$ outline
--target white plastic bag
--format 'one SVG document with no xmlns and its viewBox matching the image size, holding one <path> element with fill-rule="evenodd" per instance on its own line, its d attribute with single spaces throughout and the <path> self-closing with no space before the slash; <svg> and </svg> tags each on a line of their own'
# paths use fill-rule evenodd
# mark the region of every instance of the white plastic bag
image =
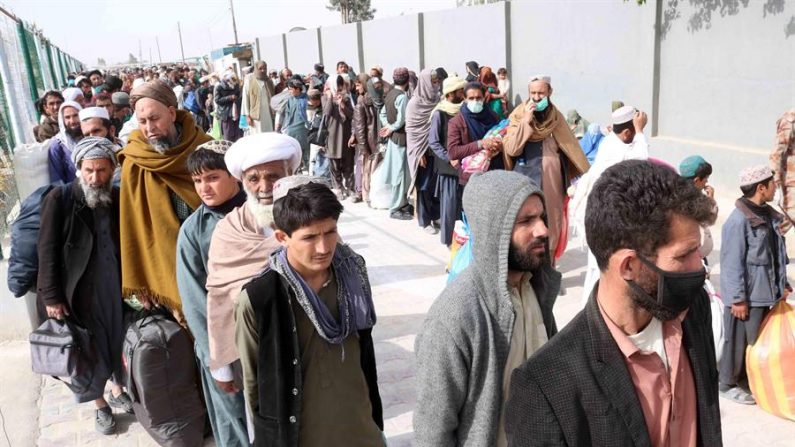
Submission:
<svg viewBox="0 0 795 447">
<path fill-rule="evenodd" d="M 370 207 L 374 209 L 389 209 L 392 198 L 392 193 L 391 186 L 384 183 L 383 179 L 386 177 L 383 170 L 388 168 L 387 167 L 382 158 L 371 177 L 371 186 L 369 195 L 370 203 Z"/>
<path fill-rule="evenodd" d="M 710 281 L 707 279 L 704 284 L 704 288 L 707 292 L 709 296 L 712 319 L 712 327 L 716 356 L 716 361 L 720 362 L 724 340 L 723 315 L 725 311 L 723 303 L 720 296 L 718 295 Z"/>
<path fill-rule="evenodd" d="M 13 160 L 15 178 L 17 186 L 19 197 L 21 201 L 28 197 L 32 192 L 41 187 L 50 183 L 48 164 L 48 151 L 51 139 L 40 142 L 20 145 L 15 148 Z"/>
</svg>

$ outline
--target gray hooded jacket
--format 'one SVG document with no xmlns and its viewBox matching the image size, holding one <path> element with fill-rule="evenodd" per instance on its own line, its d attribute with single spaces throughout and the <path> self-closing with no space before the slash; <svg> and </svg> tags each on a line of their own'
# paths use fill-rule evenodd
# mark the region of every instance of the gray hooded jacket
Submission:
<svg viewBox="0 0 795 447">
<path fill-rule="evenodd" d="M 414 414 L 415 446 L 492 446 L 496 443 L 503 397 L 502 389 L 503 373 L 509 351 L 515 316 L 508 284 L 508 253 L 516 215 L 527 198 L 534 193 L 543 199 L 541 191 L 528 177 L 509 171 L 495 170 L 471 178 L 464 192 L 463 201 L 471 229 L 474 259 L 471 265 L 449 284 L 432 306 L 415 343 L 418 395 L 418 403 Z M 560 288 L 561 274 L 545 263 L 533 276 L 531 282 L 539 303 L 548 338 L 558 332 L 552 310 Z"/>
</svg>

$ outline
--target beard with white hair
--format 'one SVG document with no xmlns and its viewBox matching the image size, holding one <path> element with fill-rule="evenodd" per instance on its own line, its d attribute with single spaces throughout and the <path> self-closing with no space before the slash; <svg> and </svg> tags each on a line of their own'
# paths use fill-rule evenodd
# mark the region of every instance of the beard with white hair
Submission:
<svg viewBox="0 0 795 447">
<path fill-rule="evenodd" d="M 110 206 L 112 199 L 111 190 L 112 192 L 112 181 L 110 180 L 105 184 L 94 186 L 87 183 L 82 176 L 78 176 L 80 185 L 85 197 L 85 201 L 87 206 L 92 209 L 95 209 L 99 207 L 106 207 Z"/>
<path fill-rule="evenodd" d="M 178 138 L 178 132 L 175 126 L 174 126 L 168 136 L 159 138 L 149 138 L 148 142 L 153 149 L 161 155 L 165 155 L 171 148 L 175 147 L 179 143 Z"/>
<path fill-rule="evenodd" d="M 247 196 L 246 205 L 254 217 L 258 228 L 262 230 L 271 228 L 274 221 L 273 212 L 273 204 L 268 205 L 261 204 L 256 194 L 248 190 L 244 183 L 243 188 Z"/>
</svg>

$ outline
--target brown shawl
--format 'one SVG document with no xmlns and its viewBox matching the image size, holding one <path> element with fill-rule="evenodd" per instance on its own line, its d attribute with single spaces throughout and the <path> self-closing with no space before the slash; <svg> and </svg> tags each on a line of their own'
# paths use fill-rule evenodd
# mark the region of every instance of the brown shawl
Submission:
<svg viewBox="0 0 795 447">
<path fill-rule="evenodd" d="M 234 304 L 244 285 L 267 267 L 270 254 L 280 246 L 274 236 L 266 237 L 258 226 L 246 203 L 227 214 L 217 225 L 213 233 L 208 255 L 207 302 L 207 319 L 211 369 L 217 369 L 230 364 L 239 358 L 235 342 Z"/>
<path fill-rule="evenodd" d="M 190 176 L 186 169 L 186 160 L 197 146 L 212 139 L 197 127 L 189 112 L 179 110 L 175 120 L 182 128 L 180 143 L 163 156 L 152 148 L 140 130 L 134 130 L 130 135 L 129 143 L 119 154 L 123 187 L 120 191 L 120 211 L 121 217 L 120 236 L 122 259 L 122 291 L 124 296 L 142 293 L 152 298 L 155 303 L 165 305 L 171 309 L 181 312 L 181 302 L 176 283 L 176 242 L 181 224 L 174 212 L 169 193 L 170 189 L 193 209 L 202 204 L 196 193 Z"/>
<path fill-rule="evenodd" d="M 530 126 L 523 121 L 525 113 L 526 101 L 514 109 L 509 118 L 510 122 L 507 132 L 503 140 L 506 169 L 513 170 L 513 160 L 509 157 L 515 157 L 522 154 L 525 144 L 530 141 L 535 142 L 544 140 L 551 135 L 574 169 L 569 171 L 572 177 L 580 176 L 589 169 L 590 165 L 578 141 L 574 136 L 563 115 L 553 104 L 549 104 L 549 112 L 545 121 L 541 122 L 534 120 Z"/>
</svg>

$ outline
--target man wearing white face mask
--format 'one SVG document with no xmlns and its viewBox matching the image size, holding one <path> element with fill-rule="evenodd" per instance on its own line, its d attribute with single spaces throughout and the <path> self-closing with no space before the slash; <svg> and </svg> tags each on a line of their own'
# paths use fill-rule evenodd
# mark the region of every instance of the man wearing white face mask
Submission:
<svg viewBox="0 0 795 447">
<path fill-rule="evenodd" d="M 448 155 L 449 159 L 459 162 L 469 156 L 475 154 L 484 149 L 488 150 L 492 158 L 488 170 L 503 169 L 505 158 L 499 155 L 502 150 L 502 141 L 498 138 L 483 138 L 489 129 L 499 122 L 497 117 L 491 110 L 484 107 L 485 88 L 478 82 L 470 82 L 465 86 L 464 91 L 465 100 L 459 114 L 449 121 L 447 133 Z M 470 174 L 463 172 L 460 162 L 458 166 L 459 174 L 459 182 L 462 186 L 467 184 Z"/>
<path fill-rule="evenodd" d="M 565 247 L 567 223 L 564 214 L 566 192 L 571 180 L 586 172 L 590 165 L 577 140 L 574 136 L 563 115 L 551 101 L 552 89 L 550 76 L 536 75 L 531 78 L 528 85 L 529 97 L 524 103 L 516 107 L 510 116 L 510 124 L 503 141 L 507 158 L 506 169 L 515 170 L 533 179 L 543 190 L 546 200 L 548 219 L 550 252 L 558 258 Z"/>
</svg>

